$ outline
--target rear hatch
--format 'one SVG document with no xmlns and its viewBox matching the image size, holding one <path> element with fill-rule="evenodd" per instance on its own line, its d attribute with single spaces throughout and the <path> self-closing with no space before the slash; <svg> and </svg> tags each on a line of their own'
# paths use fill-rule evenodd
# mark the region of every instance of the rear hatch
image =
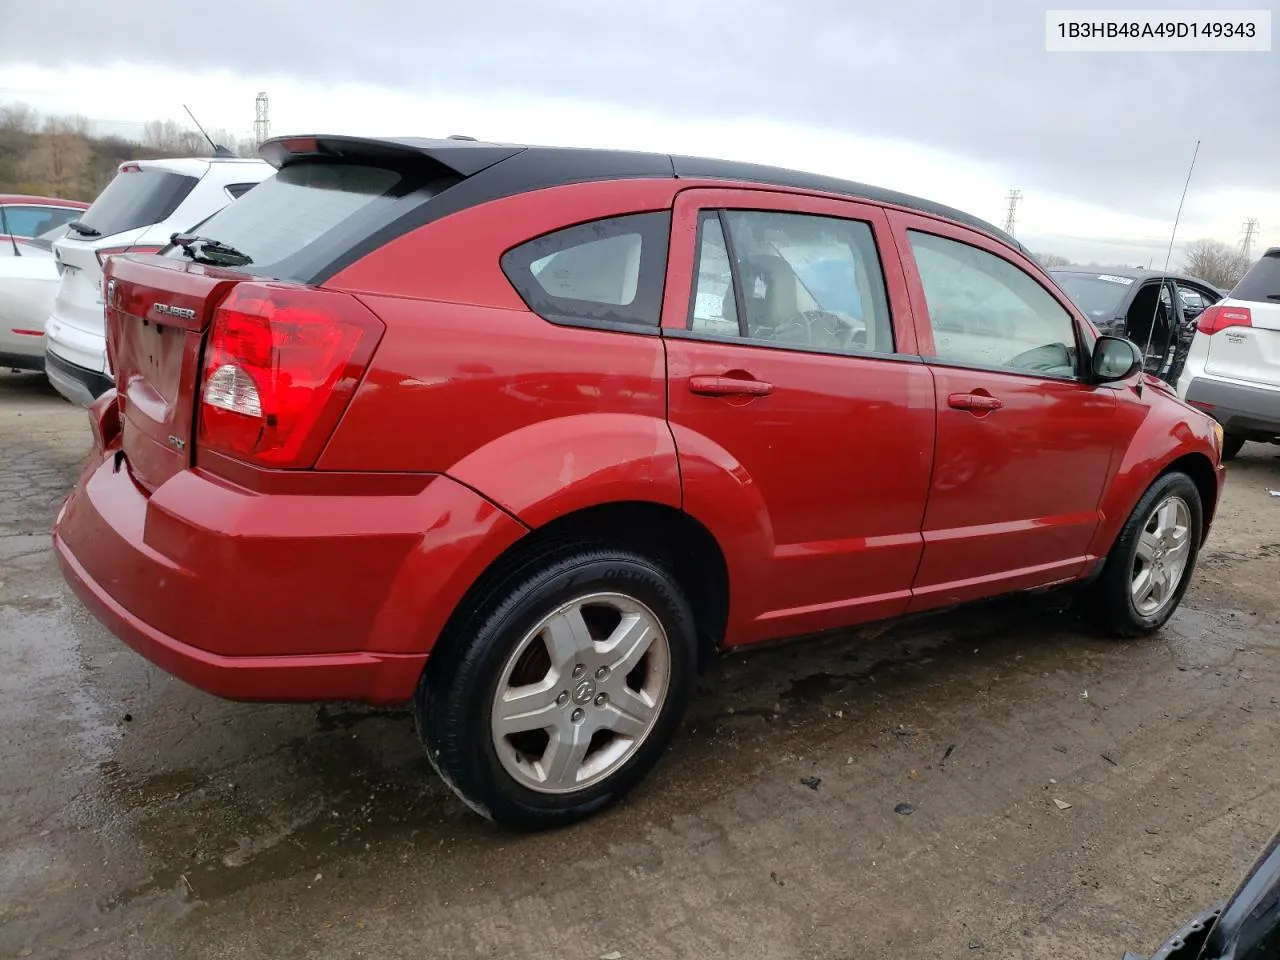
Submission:
<svg viewBox="0 0 1280 960">
<path fill-rule="evenodd" d="M 1207 374 L 1280 388 L 1280 248 L 1271 248 L 1253 265 L 1225 300 L 1207 310 L 1201 315 L 1199 329 L 1210 334 L 1206 370 Z"/>
<path fill-rule="evenodd" d="M 126 256 L 113 259 L 108 271 L 106 314 L 108 361 L 115 375 L 121 419 L 122 441 L 134 478 L 149 491 L 192 463 L 192 438 L 203 335 L 212 318 L 213 309 L 239 278 L 219 268 L 156 257 L 137 258 Z"/>
<path fill-rule="evenodd" d="M 315 285 L 327 265 L 368 245 L 368 239 L 454 182 L 435 164 L 415 152 L 385 157 L 385 149 L 367 164 L 309 156 L 297 162 L 286 152 L 281 171 L 221 210 L 158 255 L 112 257 L 105 268 L 107 353 L 119 397 L 123 450 L 135 481 L 149 492 L 192 464 L 217 471 L 227 458 L 267 469 L 312 468 L 360 381 L 384 330 L 381 321 L 355 296 Z"/>
<path fill-rule="evenodd" d="M 199 182 L 199 178 L 159 167 L 133 162 L 122 165 L 114 179 L 74 224 L 71 231 L 52 245 L 61 279 L 53 307 L 53 328 L 48 332 L 55 340 L 64 325 L 79 333 L 103 337 L 102 265 L 108 256 L 128 252 L 154 252 L 159 246 L 141 248 L 137 245 L 149 227 L 169 217 Z M 71 358 L 85 366 L 81 359 Z"/>
</svg>

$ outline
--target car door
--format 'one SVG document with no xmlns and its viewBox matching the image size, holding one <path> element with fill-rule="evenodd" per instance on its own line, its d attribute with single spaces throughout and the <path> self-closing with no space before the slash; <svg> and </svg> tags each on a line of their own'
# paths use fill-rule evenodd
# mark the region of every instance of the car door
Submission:
<svg viewBox="0 0 1280 960">
<path fill-rule="evenodd" d="M 906 609 L 921 550 L 920 529 L 932 458 L 934 422 L 932 378 L 917 354 L 908 298 L 883 210 L 873 205 L 754 189 L 691 189 L 676 196 L 663 324 L 668 366 L 669 419 L 679 454 L 686 510 L 706 519 L 726 552 L 731 588 L 727 644 L 796 634 L 900 614 Z"/>
<path fill-rule="evenodd" d="M 912 611 L 1075 578 L 1085 570 L 1090 542 L 1099 522 L 1099 502 L 1122 428 L 1117 424 L 1115 388 L 1090 385 L 1082 374 L 1089 341 L 1085 325 L 1033 265 L 999 242 L 959 226 L 903 212 L 889 212 L 910 289 L 920 350 L 934 376 L 938 414 L 935 461 L 923 526 L 923 556 L 913 587 Z"/>
<path fill-rule="evenodd" d="M 1165 378 L 1172 383 L 1176 383 L 1184 366 L 1197 325 L 1199 316 L 1209 307 L 1221 299 L 1220 295 L 1206 287 L 1179 280 L 1176 284 L 1177 296 L 1174 300 L 1175 319 L 1178 335 L 1172 363 Z"/>
</svg>

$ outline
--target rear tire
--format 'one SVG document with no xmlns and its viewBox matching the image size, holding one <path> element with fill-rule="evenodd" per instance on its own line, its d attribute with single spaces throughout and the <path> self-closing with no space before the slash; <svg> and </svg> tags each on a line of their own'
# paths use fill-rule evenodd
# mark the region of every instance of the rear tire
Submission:
<svg viewBox="0 0 1280 960">
<path fill-rule="evenodd" d="M 1088 598 L 1094 616 L 1104 630 L 1116 637 L 1134 637 L 1152 633 L 1164 625 L 1178 607 L 1191 579 L 1200 545 L 1203 513 L 1199 490 L 1187 474 L 1172 471 L 1158 478 L 1138 502 L 1108 555 L 1102 572 Z"/>
<path fill-rule="evenodd" d="M 1229 461 L 1237 457 L 1246 441 L 1245 437 L 1237 434 L 1226 433 L 1223 440 L 1222 461 Z"/>
<path fill-rule="evenodd" d="M 430 761 L 446 783 L 474 811 L 505 826 L 525 831 L 566 825 L 595 814 L 622 797 L 651 770 L 675 734 L 693 690 L 697 664 L 696 630 L 690 605 L 675 579 L 655 561 L 630 551 L 595 547 L 564 550 L 515 571 L 472 616 L 436 649 L 415 697 L 415 717 Z"/>
</svg>

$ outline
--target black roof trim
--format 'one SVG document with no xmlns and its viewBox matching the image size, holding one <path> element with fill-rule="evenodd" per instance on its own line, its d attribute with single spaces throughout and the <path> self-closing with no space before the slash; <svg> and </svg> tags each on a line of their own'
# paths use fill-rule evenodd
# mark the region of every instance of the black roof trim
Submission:
<svg viewBox="0 0 1280 960">
<path fill-rule="evenodd" d="M 892 205 L 955 221 L 985 233 L 1030 257 L 1029 251 L 1011 235 L 989 223 L 962 211 L 911 195 L 874 186 L 822 175 L 751 163 L 680 156 L 672 156 L 676 177 L 711 179 L 759 183 L 841 195 L 876 203 Z"/>
</svg>

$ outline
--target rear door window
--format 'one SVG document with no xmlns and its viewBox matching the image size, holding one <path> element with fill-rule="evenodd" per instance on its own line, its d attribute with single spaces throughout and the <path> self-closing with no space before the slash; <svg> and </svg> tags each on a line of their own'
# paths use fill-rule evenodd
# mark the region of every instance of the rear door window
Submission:
<svg viewBox="0 0 1280 960">
<path fill-rule="evenodd" d="M 84 214 L 79 218 L 81 223 L 96 230 L 104 237 L 163 222 L 172 214 L 191 192 L 198 182 L 198 178 L 157 168 L 142 168 L 118 173 Z"/>
<path fill-rule="evenodd" d="M 697 279 L 689 322 L 691 332 L 719 336 L 734 336 L 796 348 L 835 353 L 895 352 L 884 281 L 872 231 L 865 222 L 817 215 L 782 212 L 727 210 L 703 212 L 699 224 Z"/>
<path fill-rule="evenodd" d="M 1280 305 L 1280 248 L 1274 248 L 1269 250 L 1253 265 L 1230 293 L 1232 299 L 1275 304 Z"/>
<path fill-rule="evenodd" d="M 671 216 L 666 212 L 651 212 L 609 218 L 580 224 L 540 236 L 506 252 L 501 259 L 502 270 L 530 309 L 551 322 L 575 325 L 633 328 L 659 326 Z"/>
</svg>

